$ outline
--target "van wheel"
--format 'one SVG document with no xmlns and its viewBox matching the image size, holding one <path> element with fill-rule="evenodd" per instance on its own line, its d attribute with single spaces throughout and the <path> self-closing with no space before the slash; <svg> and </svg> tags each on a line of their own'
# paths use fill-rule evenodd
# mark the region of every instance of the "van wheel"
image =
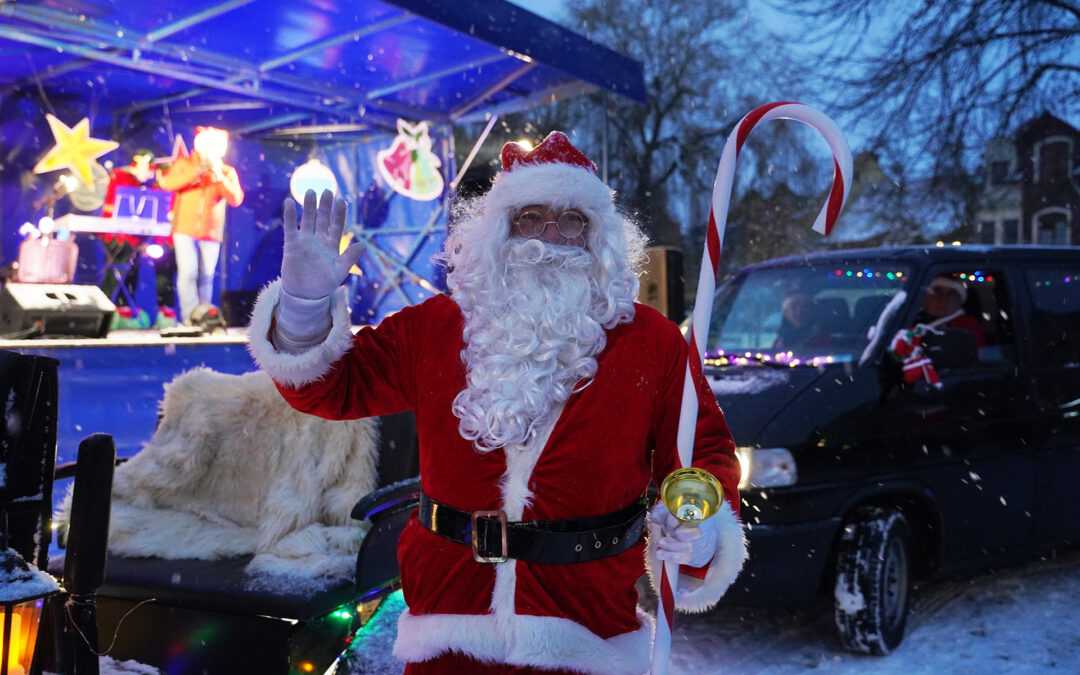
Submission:
<svg viewBox="0 0 1080 675">
<path fill-rule="evenodd" d="M 904 634 L 910 603 L 912 537 L 904 516 L 897 510 L 875 508 L 859 511 L 845 525 L 838 549 L 834 597 L 835 619 L 841 641 L 847 650 L 885 656 L 900 644 Z"/>
</svg>

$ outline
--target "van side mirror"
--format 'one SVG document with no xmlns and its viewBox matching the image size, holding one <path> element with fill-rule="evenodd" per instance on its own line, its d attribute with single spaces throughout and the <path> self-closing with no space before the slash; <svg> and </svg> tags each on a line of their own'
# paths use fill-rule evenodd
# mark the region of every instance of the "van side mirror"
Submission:
<svg viewBox="0 0 1080 675">
<path fill-rule="evenodd" d="M 927 353 L 936 368 L 970 368 L 978 362 L 978 349 L 974 334 L 970 331 L 962 329 L 945 328 L 940 334 L 931 332 L 927 333 L 922 340 Z"/>
</svg>

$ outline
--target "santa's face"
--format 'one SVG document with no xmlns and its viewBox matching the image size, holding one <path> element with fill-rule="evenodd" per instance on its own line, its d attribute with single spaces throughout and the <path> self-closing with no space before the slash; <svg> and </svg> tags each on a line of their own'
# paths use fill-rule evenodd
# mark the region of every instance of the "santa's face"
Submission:
<svg viewBox="0 0 1080 675">
<path fill-rule="evenodd" d="M 558 415 L 564 402 L 595 375 L 598 355 L 604 348 L 607 330 L 633 319 L 637 285 L 631 269 L 639 241 L 624 242 L 620 234 L 634 234 L 634 229 L 614 212 L 585 210 L 569 199 L 516 200 L 508 193 L 494 200 L 490 193 L 483 201 L 463 204 L 448 237 L 445 258 L 449 267 L 447 284 L 464 317 L 465 388 L 455 399 L 451 411 L 460 419 L 459 432 L 482 452 L 499 447 L 519 446 L 538 449 L 543 440 L 542 429 Z"/>
<path fill-rule="evenodd" d="M 548 205 L 534 204 L 518 209 L 511 221 L 510 235 L 514 237 L 535 238 L 550 244 L 578 247 L 585 247 L 585 231 L 589 221 L 579 209 L 570 209 L 557 212 Z"/>
<path fill-rule="evenodd" d="M 475 441 L 482 451 L 505 445 L 528 444 L 538 439 L 537 428 L 568 398 L 576 384 L 595 375 L 596 357 L 605 344 L 604 328 L 589 314 L 593 303 L 593 261 L 588 249 L 548 243 L 537 237 L 510 237 L 500 248 L 497 258 L 498 283 L 473 294 L 469 288 L 456 294 L 465 316 L 465 348 L 463 355 L 467 372 L 467 387 L 454 401 L 454 413 L 463 420 L 460 429 L 464 437 Z"/>
<path fill-rule="evenodd" d="M 936 281 L 930 285 L 924 301 L 924 310 L 935 318 L 941 318 L 955 313 L 961 309 L 963 301 L 959 292 L 954 286 Z"/>
</svg>

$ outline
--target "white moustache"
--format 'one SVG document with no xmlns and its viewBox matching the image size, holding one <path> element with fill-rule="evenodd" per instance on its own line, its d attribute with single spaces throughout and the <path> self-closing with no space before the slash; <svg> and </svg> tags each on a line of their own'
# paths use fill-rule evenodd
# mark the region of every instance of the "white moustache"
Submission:
<svg viewBox="0 0 1080 675">
<path fill-rule="evenodd" d="M 538 239 L 523 239 L 511 238 L 503 245 L 502 256 L 508 267 L 523 267 L 539 265 L 562 269 L 587 269 L 593 265 L 593 258 L 590 252 L 582 247 L 547 243 Z"/>
</svg>

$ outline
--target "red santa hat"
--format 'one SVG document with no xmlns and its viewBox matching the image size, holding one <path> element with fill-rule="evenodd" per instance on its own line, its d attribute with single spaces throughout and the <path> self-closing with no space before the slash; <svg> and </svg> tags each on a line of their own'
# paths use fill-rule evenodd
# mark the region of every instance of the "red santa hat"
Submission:
<svg viewBox="0 0 1080 675">
<path fill-rule="evenodd" d="M 535 148 L 528 150 L 516 143 L 506 143 L 501 152 L 502 168 L 486 198 L 486 208 L 511 212 L 529 205 L 548 205 L 558 208 L 577 208 L 597 216 L 613 209 L 612 192 L 598 177 L 595 164 L 583 153 L 573 146 L 564 132 L 553 131 Z"/>
<path fill-rule="evenodd" d="M 961 304 L 967 301 L 967 287 L 964 281 L 946 275 L 942 275 L 934 278 L 931 282 L 929 288 L 932 293 L 935 288 L 940 288 L 955 292 L 959 296 Z"/>
</svg>

